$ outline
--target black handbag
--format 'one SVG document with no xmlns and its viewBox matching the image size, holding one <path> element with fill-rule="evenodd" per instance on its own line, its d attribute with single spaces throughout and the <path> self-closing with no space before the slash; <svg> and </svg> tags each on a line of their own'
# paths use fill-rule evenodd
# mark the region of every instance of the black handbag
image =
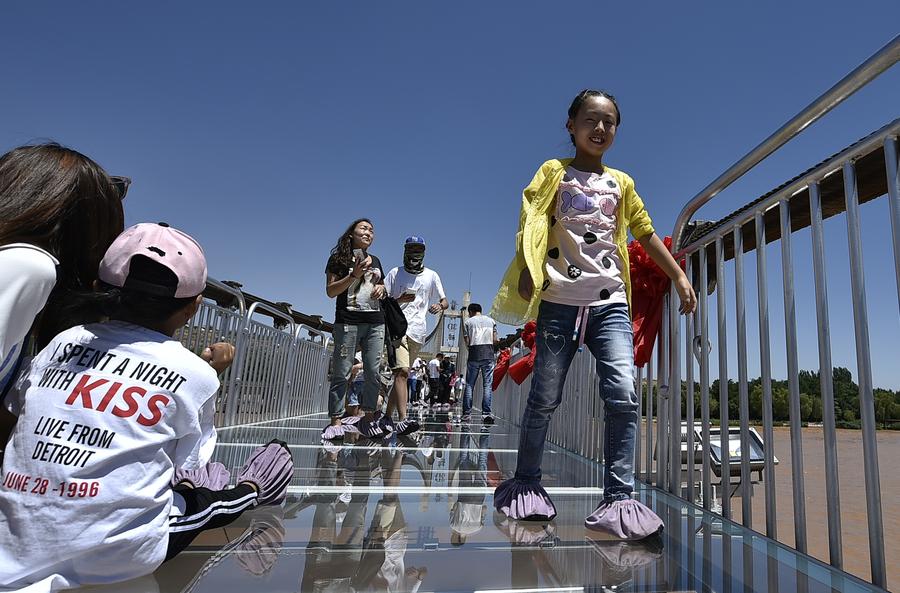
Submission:
<svg viewBox="0 0 900 593">
<path fill-rule="evenodd" d="M 385 320 L 386 335 L 393 341 L 397 341 L 403 338 L 406 334 L 408 325 L 407 320 L 398 302 L 394 298 L 387 296 L 381 302 Z"/>
</svg>

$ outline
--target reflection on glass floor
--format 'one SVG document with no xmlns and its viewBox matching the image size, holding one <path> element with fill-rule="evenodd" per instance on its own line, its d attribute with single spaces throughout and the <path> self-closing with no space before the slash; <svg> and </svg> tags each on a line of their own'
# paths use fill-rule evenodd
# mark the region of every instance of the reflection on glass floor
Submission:
<svg viewBox="0 0 900 593">
<path fill-rule="evenodd" d="M 189 549 L 148 578 L 134 584 L 138 592 L 154 586 L 161 592 L 313 591 L 318 592 L 384 591 L 758 591 L 870 591 L 874 587 L 652 488 L 642 488 L 636 495 L 662 517 L 668 527 L 660 539 L 638 543 L 601 541 L 581 523 L 601 500 L 602 466 L 548 445 L 544 461 L 544 482 L 561 514 L 551 523 L 513 523 L 492 509 L 492 489 L 514 471 L 518 435 L 506 422 L 492 426 L 451 424 L 447 414 L 429 413 L 423 416 L 423 430 L 414 438 L 394 438 L 377 441 L 347 439 L 343 444 L 321 444 L 319 434 L 326 421 L 323 415 L 221 430 L 216 457 L 235 473 L 252 447 L 276 437 L 290 442 L 297 471 L 285 506 L 257 508 L 227 528 L 204 533 Z"/>
</svg>

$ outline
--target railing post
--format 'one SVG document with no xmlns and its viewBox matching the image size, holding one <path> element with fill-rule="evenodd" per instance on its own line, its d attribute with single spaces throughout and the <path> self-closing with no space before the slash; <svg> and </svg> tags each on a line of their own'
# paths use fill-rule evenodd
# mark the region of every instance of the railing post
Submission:
<svg viewBox="0 0 900 593">
<path fill-rule="evenodd" d="M 844 187 L 846 202 L 852 295 L 860 402 L 860 411 L 863 434 L 863 450 L 870 556 L 873 583 L 882 587 L 887 587 L 883 539 L 882 511 L 880 501 L 881 492 L 877 448 L 868 324 L 868 319 L 865 289 L 864 268 L 860 235 L 859 209 L 855 169 L 851 162 L 846 162 L 843 167 Z"/>
<path fill-rule="evenodd" d="M 775 474 L 774 437 L 772 407 L 772 387 L 767 278 L 766 235 L 763 211 L 756 211 L 755 216 L 757 271 L 757 293 L 762 399 L 763 434 L 764 441 L 766 530 L 766 536 L 777 540 L 777 511 L 775 491 Z"/>
<path fill-rule="evenodd" d="M 752 528 L 751 472 L 750 467 L 749 399 L 748 386 L 746 320 L 744 281 L 743 235 L 742 224 L 738 223 L 733 228 L 735 278 L 735 303 L 737 350 L 739 398 L 740 438 L 741 445 L 740 476 L 740 482 L 742 501 L 742 516 L 741 521 L 744 526 Z"/>
<path fill-rule="evenodd" d="M 721 479 L 722 486 L 721 499 L 722 515 L 726 518 L 731 519 L 731 475 L 730 468 L 728 386 L 726 298 L 725 288 L 724 237 L 720 235 L 716 240 L 717 284 L 716 288 L 718 333 L 717 332 L 718 349 L 719 385 L 720 441 Z"/>
<path fill-rule="evenodd" d="M 884 149 L 891 224 L 896 286 L 898 293 L 898 305 L 900 305 L 900 157 L 898 157 L 898 136 L 890 136 L 884 140 Z"/>
<path fill-rule="evenodd" d="M 673 283 L 668 296 L 669 304 L 669 328 L 668 337 L 670 354 L 669 427 L 670 434 L 669 449 L 669 492 L 680 496 L 682 455 L 681 454 L 681 387 L 680 364 L 680 334 L 679 297 Z"/>
<path fill-rule="evenodd" d="M 840 497 L 837 443 L 833 386 L 833 370 L 832 366 L 825 257 L 820 189 L 818 183 L 814 183 L 809 186 L 813 262 L 816 302 L 820 389 L 822 400 L 825 465 L 827 478 L 825 482 L 830 561 L 834 567 L 843 568 Z"/>
<path fill-rule="evenodd" d="M 686 439 L 686 464 L 687 498 L 692 503 L 696 502 L 694 485 L 695 475 L 695 448 L 694 423 L 694 364 L 692 356 L 693 350 L 692 345 L 694 329 L 693 321 L 696 315 L 696 310 L 685 317 L 685 336 L 684 347 L 686 395 L 685 409 Z M 689 253 L 685 258 L 685 272 L 688 279 L 692 280 L 692 257 Z M 700 287 L 697 291 L 705 290 L 705 287 Z"/>
<path fill-rule="evenodd" d="M 805 500 L 805 482 L 803 468 L 801 414 L 799 388 L 799 377 L 793 267 L 791 241 L 791 221 L 789 200 L 785 198 L 780 201 L 779 206 L 781 230 L 782 265 L 785 333 L 789 395 L 789 407 L 792 462 L 793 500 L 795 535 L 795 547 L 799 552 L 807 553 L 807 538 Z"/>
<path fill-rule="evenodd" d="M 699 251 L 700 281 L 700 292 L 698 302 L 700 318 L 700 376 L 702 461 L 701 472 L 703 488 L 703 508 L 710 511 L 712 505 L 712 483 L 710 454 L 711 446 L 711 432 L 709 390 L 710 386 L 709 377 L 708 281 L 707 246 L 703 245 Z"/>
</svg>

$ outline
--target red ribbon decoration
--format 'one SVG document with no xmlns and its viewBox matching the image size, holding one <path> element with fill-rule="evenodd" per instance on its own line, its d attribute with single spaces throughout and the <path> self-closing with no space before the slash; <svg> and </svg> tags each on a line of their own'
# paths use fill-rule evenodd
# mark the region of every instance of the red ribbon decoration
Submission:
<svg viewBox="0 0 900 593">
<path fill-rule="evenodd" d="M 495 392 L 506 375 L 508 370 L 511 354 L 509 348 L 505 348 L 499 352 L 495 366 L 492 385 L 492 388 Z"/>
<path fill-rule="evenodd" d="M 628 245 L 630 265 L 631 291 L 631 307 L 634 341 L 634 364 L 639 367 L 644 366 L 650 359 L 655 341 L 660 329 L 662 318 L 662 306 L 664 297 L 668 293 L 671 281 L 664 272 L 650 257 L 639 242 L 635 240 Z M 671 251 L 671 237 L 665 237 L 664 244 Z"/>
<path fill-rule="evenodd" d="M 509 366 L 508 374 L 517 384 L 521 384 L 531 373 L 533 369 L 536 352 L 535 344 L 536 326 L 536 321 L 530 320 L 524 327 L 521 335 L 521 339 L 524 346 L 530 349 L 530 353 Z"/>
</svg>

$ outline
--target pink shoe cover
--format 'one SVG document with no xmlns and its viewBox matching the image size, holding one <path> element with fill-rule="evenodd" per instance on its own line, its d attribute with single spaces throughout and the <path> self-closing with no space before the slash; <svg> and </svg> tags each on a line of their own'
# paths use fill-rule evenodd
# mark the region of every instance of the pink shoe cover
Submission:
<svg viewBox="0 0 900 593">
<path fill-rule="evenodd" d="M 544 521 L 552 520 L 557 514 L 555 507 L 548 494 L 538 482 L 523 482 L 513 478 L 505 481 L 497 487 L 494 493 L 494 506 L 500 512 L 513 519 Z"/>
<path fill-rule="evenodd" d="M 662 520 L 650 509 L 638 501 L 631 499 L 603 501 L 593 513 L 585 519 L 585 528 L 605 533 L 621 540 L 630 541 L 643 539 L 659 533 L 665 528 Z"/>
<path fill-rule="evenodd" d="M 182 468 L 176 468 L 172 481 L 172 485 L 174 486 L 182 482 L 188 482 L 195 488 L 207 488 L 211 490 L 223 490 L 230 480 L 230 472 L 226 469 L 224 465 L 218 462 L 211 462 L 197 469 L 190 470 Z"/>
<path fill-rule="evenodd" d="M 264 446 L 257 448 L 250 456 L 238 474 L 237 483 L 246 482 L 254 483 L 258 490 L 258 505 L 275 504 L 280 504 L 286 496 L 288 487 L 294 472 L 293 459 L 286 443 L 282 441 L 274 440 Z"/>
</svg>

